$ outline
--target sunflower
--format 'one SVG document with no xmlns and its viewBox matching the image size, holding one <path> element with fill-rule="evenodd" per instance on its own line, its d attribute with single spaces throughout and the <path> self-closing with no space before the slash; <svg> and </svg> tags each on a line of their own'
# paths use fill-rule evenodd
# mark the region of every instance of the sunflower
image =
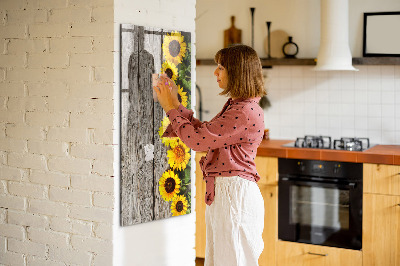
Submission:
<svg viewBox="0 0 400 266">
<path fill-rule="evenodd" d="M 159 190 L 160 194 L 165 201 L 170 201 L 179 193 L 180 189 L 180 184 L 181 182 L 177 174 L 174 173 L 173 170 L 169 170 L 165 172 L 164 172 L 162 176 L 159 181 Z"/>
<path fill-rule="evenodd" d="M 175 31 L 176 32 L 171 32 L 171 34 L 164 37 L 164 41 L 162 47 L 164 55 L 167 60 L 172 62 L 176 65 L 177 65 L 182 62 L 182 58 L 185 56 L 186 48 L 186 44 L 184 41 L 184 37 L 179 32 Z"/>
<path fill-rule="evenodd" d="M 178 195 L 172 199 L 171 210 L 173 216 L 177 216 L 181 215 L 186 214 L 188 207 L 188 202 L 185 196 L 181 195 Z"/>
<path fill-rule="evenodd" d="M 171 142 L 171 149 L 167 151 L 167 155 L 169 159 L 168 163 L 169 163 L 170 167 L 175 170 L 175 169 L 184 170 L 189 161 L 189 160 L 191 156 L 189 152 L 190 150 L 179 138 L 176 142 Z"/>
<path fill-rule="evenodd" d="M 166 61 L 162 64 L 161 72 L 164 74 L 167 74 L 168 77 L 174 81 L 176 81 L 178 74 L 178 70 L 176 66 L 172 62 Z"/>
<path fill-rule="evenodd" d="M 188 99 L 187 92 L 185 92 L 183 91 L 183 87 L 180 87 L 178 84 L 178 96 L 180 97 L 181 101 L 180 101 L 182 105 L 186 108 L 188 103 Z"/>
<path fill-rule="evenodd" d="M 170 123 L 169 118 L 165 116 L 161 122 L 161 127 L 159 129 L 159 135 L 162 141 L 167 147 L 171 145 L 172 142 L 175 142 L 180 138 L 176 137 L 162 137 L 166 129 Z"/>
</svg>

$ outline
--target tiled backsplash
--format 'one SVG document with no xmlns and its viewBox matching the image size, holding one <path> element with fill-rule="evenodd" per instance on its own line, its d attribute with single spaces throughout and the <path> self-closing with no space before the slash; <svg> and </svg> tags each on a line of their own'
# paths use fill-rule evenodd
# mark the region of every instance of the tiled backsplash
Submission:
<svg viewBox="0 0 400 266">
<path fill-rule="evenodd" d="M 400 144 L 400 66 L 374 66 L 356 65 L 358 72 L 343 71 L 325 72 L 317 72 L 312 70 L 313 66 L 275 66 L 271 69 L 264 70 L 266 75 L 266 86 L 268 93 L 268 97 L 272 105 L 269 109 L 264 111 L 266 128 L 270 128 L 270 137 L 276 139 L 293 139 L 306 134 L 331 136 L 336 139 L 342 137 L 370 137 L 371 143 L 380 144 Z M 210 120 L 222 107 L 227 98 L 219 95 L 220 90 L 213 74 L 215 66 L 200 66 L 196 68 L 197 82 L 202 91 L 202 99 L 203 109 L 210 113 L 203 113 L 203 120 Z"/>
</svg>

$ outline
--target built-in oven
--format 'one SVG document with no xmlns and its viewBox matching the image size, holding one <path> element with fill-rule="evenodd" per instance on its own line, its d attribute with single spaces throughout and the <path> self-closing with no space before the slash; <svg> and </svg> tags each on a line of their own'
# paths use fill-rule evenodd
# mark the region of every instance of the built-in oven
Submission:
<svg viewBox="0 0 400 266">
<path fill-rule="evenodd" d="M 281 158 L 278 160 L 279 176 L 278 213 L 278 238 L 282 240 L 328 246 L 360 250 L 362 246 L 362 177 L 363 171 L 362 164 L 356 163 L 310 160 L 286 159 Z"/>
</svg>

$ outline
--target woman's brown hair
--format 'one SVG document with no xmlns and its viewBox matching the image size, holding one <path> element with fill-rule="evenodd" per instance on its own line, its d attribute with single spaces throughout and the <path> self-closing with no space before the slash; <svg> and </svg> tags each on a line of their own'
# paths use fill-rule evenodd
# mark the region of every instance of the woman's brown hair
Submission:
<svg viewBox="0 0 400 266">
<path fill-rule="evenodd" d="M 214 59 L 216 63 L 222 65 L 227 70 L 228 76 L 228 83 L 227 88 L 222 91 L 219 95 L 227 95 L 233 98 L 244 98 L 261 97 L 266 95 L 263 78 L 261 62 L 255 50 L 248 46 L 244 45 L 236 45 L 219 50 L 216 54 Z"/>
</svg>

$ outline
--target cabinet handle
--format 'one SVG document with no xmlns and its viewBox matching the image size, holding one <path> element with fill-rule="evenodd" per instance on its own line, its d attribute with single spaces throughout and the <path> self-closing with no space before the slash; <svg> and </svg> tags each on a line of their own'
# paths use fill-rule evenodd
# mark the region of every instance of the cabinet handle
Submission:
<svg viewBox="0 0 400 266">
<path fill-rule="evenodd" d="M 400 206 L 400 204 L 397 204 L 397 206 Z"/>
<path fill-rule="evenodd" d="M 308 252 L 308 254 L 313 255 L 324 256 L 328 256 L 328 254 L 322 254 L 318 253 Z"/>
</svg>

